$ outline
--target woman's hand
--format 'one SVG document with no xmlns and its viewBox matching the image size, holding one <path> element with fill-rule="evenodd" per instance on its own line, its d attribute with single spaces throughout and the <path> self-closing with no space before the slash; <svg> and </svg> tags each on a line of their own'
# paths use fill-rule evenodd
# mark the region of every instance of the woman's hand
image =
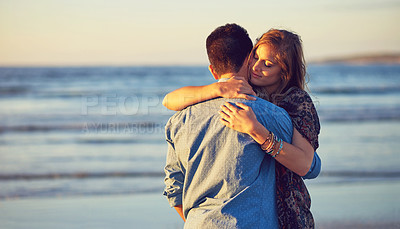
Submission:
<svg viewBox="0 0 400 229">
<path fill-rule="evenodd" d="M 246 79 L 242 77 L 235 76 L 224 82 L 218 82 L 217 85 L 219 92 L 219 96 L 226 98 L 241 98 L 250 100 L 254 100 L 257 98 L 248 95 L 256 95 L 252 88 L 249 84 Z"/>
<path fill-rule="evenodd" d="M 247 134 L 255 140 L 258 144 L 262 145 L 269 135 L 269 131 L 258 121 L 254 112 L 250 107 L 242 103 L 235 103 L 236 106 L 230 103 L 226 103 L 221 106 L 222 111 L 219 112 L 221 117 L 220 121 L 226 126 L 240 132 Z M 308 172 L 312 163 L 314 155 L 314 150 L 310 143 L 294 128 L 294 132 L 292 144 L 284 142 L 283 147 L 278 157 L 274 158 L 287 168 L 301 176 L 305 176 Z"/>
<path fill-rule="evenodd" d="M 252 109 L 248 106 L 242 103 L 236 103 L 236 106 L 235 106 L 228 102 L 221 106 L 222 111 L 219 112 L 221 118 L 221 122 L 226 126 L 240 132 L 250 134 L 256 129 L 256 126 L 261 125 L 258 121 Z"/>
</svg>

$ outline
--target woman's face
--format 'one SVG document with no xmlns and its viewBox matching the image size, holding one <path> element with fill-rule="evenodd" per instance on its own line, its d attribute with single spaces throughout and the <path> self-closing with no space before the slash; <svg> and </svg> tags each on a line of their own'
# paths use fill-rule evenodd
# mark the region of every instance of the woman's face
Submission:
<svg viewBox="0 0 400 229">
<path fill-rule="evenodd" d="M 257 86 L 264 87 L 268 93 L 272 93 L 276 91 L 279 86 L 281 82 L 281 68 L 278 64 L 274 62 L 274 56 L 272 51 L 268 45 L 260 45 L 256 50 L 254 55 L 250 63 L 251 70 L 250 73 L 250 80 L 252 84 Z"/>
</svg>

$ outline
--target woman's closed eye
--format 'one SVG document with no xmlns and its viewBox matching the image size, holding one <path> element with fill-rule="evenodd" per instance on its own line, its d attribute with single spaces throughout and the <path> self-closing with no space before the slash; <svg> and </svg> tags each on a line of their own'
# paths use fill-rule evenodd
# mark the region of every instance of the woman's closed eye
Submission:
<svg viewBox="0 0 400 229">
<path fill-rule="evenodd" d="M 262 62 L 264 66 L 269 67 L 271 67 L 272 63 L 271 65 L 267 60 L 263 60 L 259 59 L 257 55 L 254 55 L 253 58 L 254 59 L 258 62 L 258 61 Z"/>
<path fill-rule="evenodd" d="M 264 63 L 265 67 L 269 68 L 273 66 L 273 64 L 268 61 L 265 61 Z"/>
</svg>

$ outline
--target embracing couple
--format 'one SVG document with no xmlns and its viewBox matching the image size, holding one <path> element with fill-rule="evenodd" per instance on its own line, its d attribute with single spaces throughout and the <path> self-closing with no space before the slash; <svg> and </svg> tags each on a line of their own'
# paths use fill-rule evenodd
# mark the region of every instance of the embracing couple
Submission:
<svg viewBox="0 0 400 229">
<path fill-rule="evenodd" d="M 206 48 L 210 64 L 209 69 L 218 82 L 204 86 L 189 86 L 178 89 L 168 94 L 163 103 L 168 109 L 180 111 L 170 118 L 166 126 L 166 138 L 168 149 L 165 171 L 165 186 L 164 195 L 185 221 L 185 228 L 314 228 L 314 221 L 310 210 L 311 200 L 303 179 L 315 178 L 319 174 L 321 163 L 316 152 L 320 127 L 318 116 L 310 96 L 304 91 L 306 70 L 300 37 L 289 31 L 272 29 L 261 36 L 254 46 L 245 29 L 235 24 L 227 24 L 217 28 L 207 37 Z"/>
</svg>

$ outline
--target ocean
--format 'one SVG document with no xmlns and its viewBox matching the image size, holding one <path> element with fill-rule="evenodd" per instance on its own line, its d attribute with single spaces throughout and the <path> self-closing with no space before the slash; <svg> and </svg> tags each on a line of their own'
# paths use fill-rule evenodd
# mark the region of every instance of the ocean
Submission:
<svg viewBox="0 0 400 229">
<path fill-rule="evenodd" d="M 209 84 L 215 81 L 206 66 L 187 67 L 177 66 L 145 66 L 141 67 L 0 67 L 0 199 L 46 198 L 103 195 L 131 195 L 146 193 L 163 193 L 163 170 L 167 148 L 164 138 L 164 125 L 174 113 L 163 107 L 161 103 L 166 93 L 183 86 Z M 324 65 L 312 65 L 308 67 L 310 93 L 318 111 L 321 123 L 320 146 L 318 153 L 322 160 L 322 172 L 318 178 L 306 182 L 311 186 L 343 184 L 356 182 L 363 183 L 378 181 L 400 182 L 400 65 L 349 65 L 328 64 Z"/>
</svg>

